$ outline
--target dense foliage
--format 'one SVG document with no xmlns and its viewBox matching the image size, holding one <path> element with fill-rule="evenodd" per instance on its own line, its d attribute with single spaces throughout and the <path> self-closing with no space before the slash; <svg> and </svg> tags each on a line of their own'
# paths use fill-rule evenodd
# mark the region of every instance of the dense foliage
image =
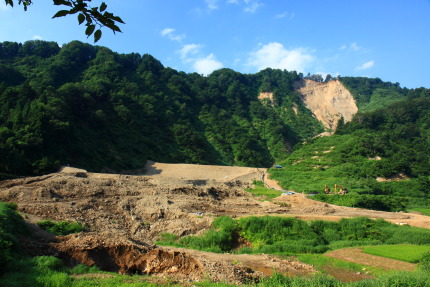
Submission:
<svg viewBox="0 0 430 287">
<path fill-rule="evenodd" d="M 56 43 L 35 40 L 22 44 L 11 42 L 0 43 L 0 153 L 0 171 L 5 174 L 24 175 L 51 171 L 61 164 L 69 164 L 92 170 L 119 170 L 141 167 L 147 159 L 166 162 L 175 162 L 247 165 L 252 166 L 269 166 L 274 162 L 285 157 L 288 147 L 323 130 L 321 125 L 304 106 L 293 88 L 293 82 L 299 78 L 296 72 L 267 69 L 253 75 L 244 75 L 228 69 L 221 69 L 206 77 L 196 74 L 187 74 L 165 67 L 150 55 L 128 54 L 117 54 L 106 48 L 93 46 L 76 41 L 64 45 L 60 48 Z M 261 91 L 274 93 L 274 102 L 257 100 Z"/>
</svg>

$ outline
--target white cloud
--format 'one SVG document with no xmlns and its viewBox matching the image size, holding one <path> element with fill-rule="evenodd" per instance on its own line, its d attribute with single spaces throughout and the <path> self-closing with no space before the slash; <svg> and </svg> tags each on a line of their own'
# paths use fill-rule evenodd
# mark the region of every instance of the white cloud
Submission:
<svg viewBox="0 0 430 287">
<path fill-rule="evenodd" d="M 220 61 L 216 60 L 216 59 L 213 53 L 211 53 L 211 54 L 204 58 L 196 59 L 194 64 L 193 66 L 196 72 L 200 74 L 207 75 L 208 75 L 214 71 L 223 67 L 223 65 Z"/>
<path fill-rule="evenodd" d="M 42 40 L 42 37 L 38 35 L 33 35 L 32 38 L 34 40 Z"/>
<path fill-rule="evenodd" d="M 206 3 L 209 10 L 214 10 L 218 9 L 218 5 L 217 4 L 218 0 L 205 0 Z"/>
<path fill-rule="evenodd" d="M 201 48 L 202 48 L 202 45 L 196 44 L 187 44 L 183 46 L 181 50 L 179 50 L 179 53 L 182 59 L 188 61 L 190 55 L 195 55 L 199 53 Z"/>
<path fill-rule="evenodd" d="M 243 5 L 243 9 L 245 12 L 252 13 L 256 12 L 262 5 L 263 7 L 263 3 L 258 1 L 259 0 L 227 0 L 227 3 L 230 4 Z"/>
<path fill-rule="evenodd" d="M 167 36 L 175 31 L 175 29 L 171 28 L 166 28 L 162 30 L 161 33 L 162 36 Z"/>
<path fill-rule="evenodd" d="M 175 34 L 175 32 L 176 30 L 172 28 L 166 28 L 162 30 L 161 33 L 162 36 L 167 37 L 171 40 L 180 42 L 185 39 L 186 36 L 183 34 Z"/>
<path fill-rule="evenodd" d="M 373 61 L 370 61 L 366 62 L 359 66 L 354 69 L 356 70 L 363 70 L 368 69 L 373 67 L 375 63 L 375 61 L 371 60 Z"/>
<path fill-rule="evenodd" d="M 259 7 L 261 7 L 263 4 L 261 2 L 253 0 L 244 0 L 245 6 L 244 11 L 249 13 L 253 13 L 257 11 Z"/>
<path fill-rule="evenodd" d="M 295 16 L 295 14 L 291 12 L 286 11 L 280 14 L 277 14 L 276 17 L 277 19 L 284 18 L 293 19 Z"/>
<path fill-rule="evenodd" d="M 347 49 L 351 51 L 355 51 L 356 52 L 361 50 L 364 49 L 355 42 L 354 42 L 348 45 L 342 45 L 340 48 L 340 50 L 347 50 Z"/>
<path fill-rule="evenodd" d="M 272 42 L 265 45 L 256 51 L 251 53 L 251 55 L 248 61 L 248 65 L 256 68 L 260 70 L 270 67 L 270 68 L 281 69 L 285 69 L 290 71 L 295 70 L 299 72 L 303 72 L 308 65 L 314 61 L 314 57 L 305 49 L 301 48 L 298 48 L 290 50 L 286 49 L 282 44 L 276 42 Z"/>
<path fill-rule="evenodd" d="M 202 52 L 203 45 L 199 44 L 184 44 L 181 49 L 177 51 L 179 53 L 183 63 L 191 66 L 192 70 L 200 74 L 208 75 L 215 70 L 223 67 L 222 63 L 216 59 L 215 55 L 212 53 L 205 57 Z"/>
<path fill-rule="evenodd" d="M 350 44 L 350 49 L 354 51 L 358 51 L 362 49 L 360 48 L 362 47 L 358 46 L 358 44 L 354 42 Z"/>
</svg>

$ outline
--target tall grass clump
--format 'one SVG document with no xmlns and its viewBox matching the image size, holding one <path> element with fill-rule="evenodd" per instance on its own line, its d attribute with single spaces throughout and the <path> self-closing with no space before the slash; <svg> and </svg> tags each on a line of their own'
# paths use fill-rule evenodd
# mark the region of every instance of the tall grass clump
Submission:
<svg viewBox="0 0 430 287">
<path fill-rule="evenodd" d="M 327 251 L 325 250 L 324 243 L 319 236 L 315 233 L 307 222 L 295 218 L 273 217 L 266 216 L 264 217 L 251 217 L 243 218 L 238 221 L 240 228 L 240 234 L 252 243 L 254 248 L 253 252 L 261 253 L 284 254 L 298 253 L 321 252 Z"/>
<path fill-rule="evenodd" d="M 259 217 L 252 216 L 235 220 L 225 215 L 214 220 L 212 228 L 208 230 L 201 236 L 188 236 L 180 238 L 176 235 L 165 233 L 160 235 L 161 239 L 156 244 L 191 248 L 201 250 L 216 252 L 259 253 L 289 255 L 303 253 L 323 253 L 329 250 L 358 246 L 366 246 L 388 244 L 414 244 L 419 245 L 430 244 L 430 230 L 406 226 L 399 226 L 388 222 L 382 219 L 373 220 L 365 217 L 342 219 L 338 222 L 331 222 L 319 220 L 307 222 L 296 218 L 288 217 L 273 217 L 269 216 Z M 239 236 L 247 240 L 252 245 L 233 250 L 237 246 Z"/>
<path fill-rule="evenodd" d="M 236 221 L 231 218 L 226 216 L 222 216 L 215 219 L 213 223 L 213 228 L 206 231 L 201 237 L 195 236 L 190 236 L 184 237 L 178 240 L 179 246 L 195 249 L 218 253 L 230 251 L 233 248 L 235 235 L 237 237 L 238 226 Z"/>
</svg>

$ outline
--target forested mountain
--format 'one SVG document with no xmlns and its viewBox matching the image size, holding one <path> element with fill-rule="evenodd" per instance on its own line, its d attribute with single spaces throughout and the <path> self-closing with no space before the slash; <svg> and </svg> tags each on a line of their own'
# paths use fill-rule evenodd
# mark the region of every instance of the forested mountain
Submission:
<svg viewBox="0 0 430 287">
<path fill-rule="evenodd" d="M 301 96 L 294 88 L 294 84 L 304 76 L 295 72 L 267 69 L 255 74 L 242 74 L 229 69 L 218 70 L 206 77 L 196 73 L 188 74 L 163 66 L 158 60 L 147 54 L 118 54 L 104 47 L 94 46 L 75 41 L 59 47 L 57 43 L 36 40 L 23 43 L 6 42 L 0 43 L 0 170 L 3 176 L 28 175 L 53 171 L 60 165 L 68 164 L 94 171 L 116 171 L 142 167 L 147 159 L 158 161 L 232 165 L 257 166 L 266 167 L 286 159 L 294 146 L 324 131 L 324 127 L 303 104 Z M 343 77 L 339 80 L 352 92 L 361 111 L 371 111 L 367 114 L 359 113 L 351 124 L 341 125 L 338 132 L 355 134 L 364 129 L 375 131 L 385 144 L 395 142 L 386 121 L 392 123 L 393 114 L 390 119 L 382 118 L 386 112 L 370 112 L 376 108 L 383 107 L 388 103 L 429 96 L 429 89 L 408 90 L 400 88 L 398 84 L 386 83 L 376 79 Z M 423 145 L 429 145 L 423 127 L 428 124 L 421 114 L 428 114 L 428 107 L 424 105 L 417 122 L 405 117 L 403 134 L 419 133 Z M 261 92 L 271 92 L 272 99 L 258 99 Z M 383 151 L 389 153 L 399 153 L 401 149 L 394 145 L 387 145 L 394 151 Z M 391 137 L 383 136 L 378 129 L 382 130 Z M 391 172 L 379 170 L 381 174 L 386 175 Z M 403 135 L 397 137 L 407 140 Z"/>
<path fill-rule="evenodd" d="M 206 78 L 196 73 L 188 74 L 165 67 L 151 55 L 119 54 L 108 49 L 75 41 L 60 47 L 55 42 L 29 41 L 23 44 L 8 42 L 0 43 L 0 169 L 3 174 L 26 175 L 51 171 L 60 165 L 69 164 L 95 171 L 132 169 L 142 167 L 147 159 L 166 162 L 186 162 L 191 163 L 260 166 L 268 166 L 285 157 L 289 148 L 306 138 L 322 132 L 323 127 L 302 104 L 300 97 L 293 89 L 293 83 L 301 76 L 294 72 L 267 69 L 252 75 L 246 75 L 227 69 L 218 70 Z M 274 92 L 274 102 L 258 100 L 259 92 Z M 296 111 L 291 110 L 294 104 Z"/>
</svg>

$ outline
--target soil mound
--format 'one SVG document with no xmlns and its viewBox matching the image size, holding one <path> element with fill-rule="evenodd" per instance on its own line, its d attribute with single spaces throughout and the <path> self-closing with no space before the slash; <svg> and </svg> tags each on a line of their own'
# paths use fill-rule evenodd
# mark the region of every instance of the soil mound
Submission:
<svg viewBox="0 0 430 287">
<path fill-rule="evenodd" d="M 198 260 L 183 252 L 172 252 L 156 248 L 155 245 L 142 243 L 138 244 L 120 237 L 104 236 L 101 234 L 93 233 L 81 234 L 83 233 L 62 237 L 59 243 L 52 244 L 60 253 L 60 257 L 64 259 L 68 264 L 73 265 L 80 263 L 90 266 L 96 265 L 104 270 L 116 272 L 123 274 L 129 274 L 166 275 L 177 278 L 198 280 L 202 278 L 203 267 Z"/>
</svg>

